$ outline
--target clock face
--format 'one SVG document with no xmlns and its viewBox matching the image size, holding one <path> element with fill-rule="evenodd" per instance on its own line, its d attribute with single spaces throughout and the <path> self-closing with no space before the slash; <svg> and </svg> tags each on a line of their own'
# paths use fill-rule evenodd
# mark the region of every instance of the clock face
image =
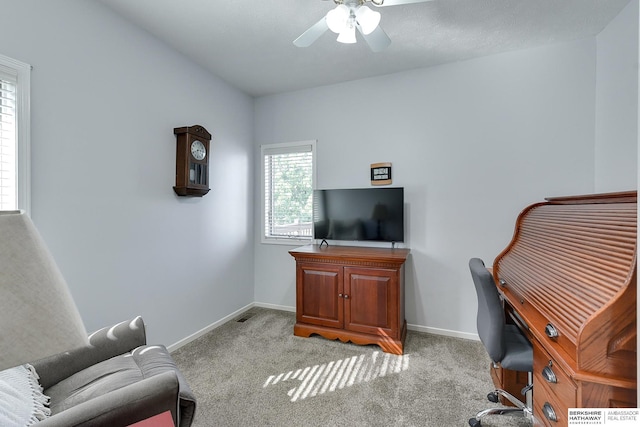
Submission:
<svg viewBox="0 0 640 427">
<path fill-rule="evenodd" d="M 196 160 L 203 160 L 206 156 L 206 149 L 204 145 L 201 141 L 196 140 L 192 142 L 191 147 L 191 153 Z"/>
</svg>

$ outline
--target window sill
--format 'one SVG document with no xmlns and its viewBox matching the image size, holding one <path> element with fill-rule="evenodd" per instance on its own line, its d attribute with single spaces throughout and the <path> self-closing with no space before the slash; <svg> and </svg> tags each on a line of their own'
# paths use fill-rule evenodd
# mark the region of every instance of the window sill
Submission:
<svg viewBox="0 0 640 427">
<path fill-rule="evenodd" d="M 260 240 L 262 244 L 275 245 L 301 246 L 304 245 L 310 244 L 314 241 L 311 239 L 307 239 L 285 238 L 268 238 L 264 237 Z"/>
</svg>

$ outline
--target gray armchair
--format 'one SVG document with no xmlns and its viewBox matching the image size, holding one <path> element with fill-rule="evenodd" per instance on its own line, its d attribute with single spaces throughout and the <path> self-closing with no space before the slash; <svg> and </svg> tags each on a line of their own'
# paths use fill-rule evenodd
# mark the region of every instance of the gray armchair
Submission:
<svg viewBox="0 0 640 427">
<path fill-rule="evenodd" d="M 89 345 L 30 363 L 35 367 L 45 394 L 50 397 L 51 416 L 38 424 L 44 427 L 59 426 L 125 426 L 170 410 L 175 426 L 189 427 L 193 420 L 196 402 L 193 393 L 165 347 L 160 345 L 146 345 L 145 329 L 141 316 L 132 320 L 120 323 L 110 328 L 102 329 L 89 336 Z"/>
</svg>

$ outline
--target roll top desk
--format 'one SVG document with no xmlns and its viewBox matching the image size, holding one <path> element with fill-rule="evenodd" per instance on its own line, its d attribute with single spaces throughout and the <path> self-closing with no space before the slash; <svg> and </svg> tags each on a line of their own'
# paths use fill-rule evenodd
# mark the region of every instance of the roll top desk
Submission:
<svg viewBox="0 0 640 427">
<path fill-rule="evenodd" d="M 550 198 L 525 208 L 517 219 L 512 241 L 494 261 L 493 273 L 496 284 L 505 301 L 505 307 L 510 319 L 524 330 L 532 342 L 534 350 L 533 395 L 534 425 L 567 426 L 568 408 L 637 407 L 636 293 L 637 245 L 637 192 L 626 192 L 583 196 Z"/>
</svg>

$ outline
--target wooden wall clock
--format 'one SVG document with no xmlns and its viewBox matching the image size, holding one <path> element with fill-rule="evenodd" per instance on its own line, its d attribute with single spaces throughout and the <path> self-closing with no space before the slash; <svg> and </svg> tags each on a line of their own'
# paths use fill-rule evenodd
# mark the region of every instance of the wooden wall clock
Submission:
<svg viewBox="0 0 640 427">
<path fill-rule="evenodd" d="M 174 133 L 177 139 L 176 160 L 176 183 L 174 187 L 174 192 L 180 196 L 196 196 L 201 197 L 209 192 L 209 160 L 210 154 L 209 150 L 211 135 L 204 127 L 197 125 L 193 126 L 174 128 Z"/>
</svg>

